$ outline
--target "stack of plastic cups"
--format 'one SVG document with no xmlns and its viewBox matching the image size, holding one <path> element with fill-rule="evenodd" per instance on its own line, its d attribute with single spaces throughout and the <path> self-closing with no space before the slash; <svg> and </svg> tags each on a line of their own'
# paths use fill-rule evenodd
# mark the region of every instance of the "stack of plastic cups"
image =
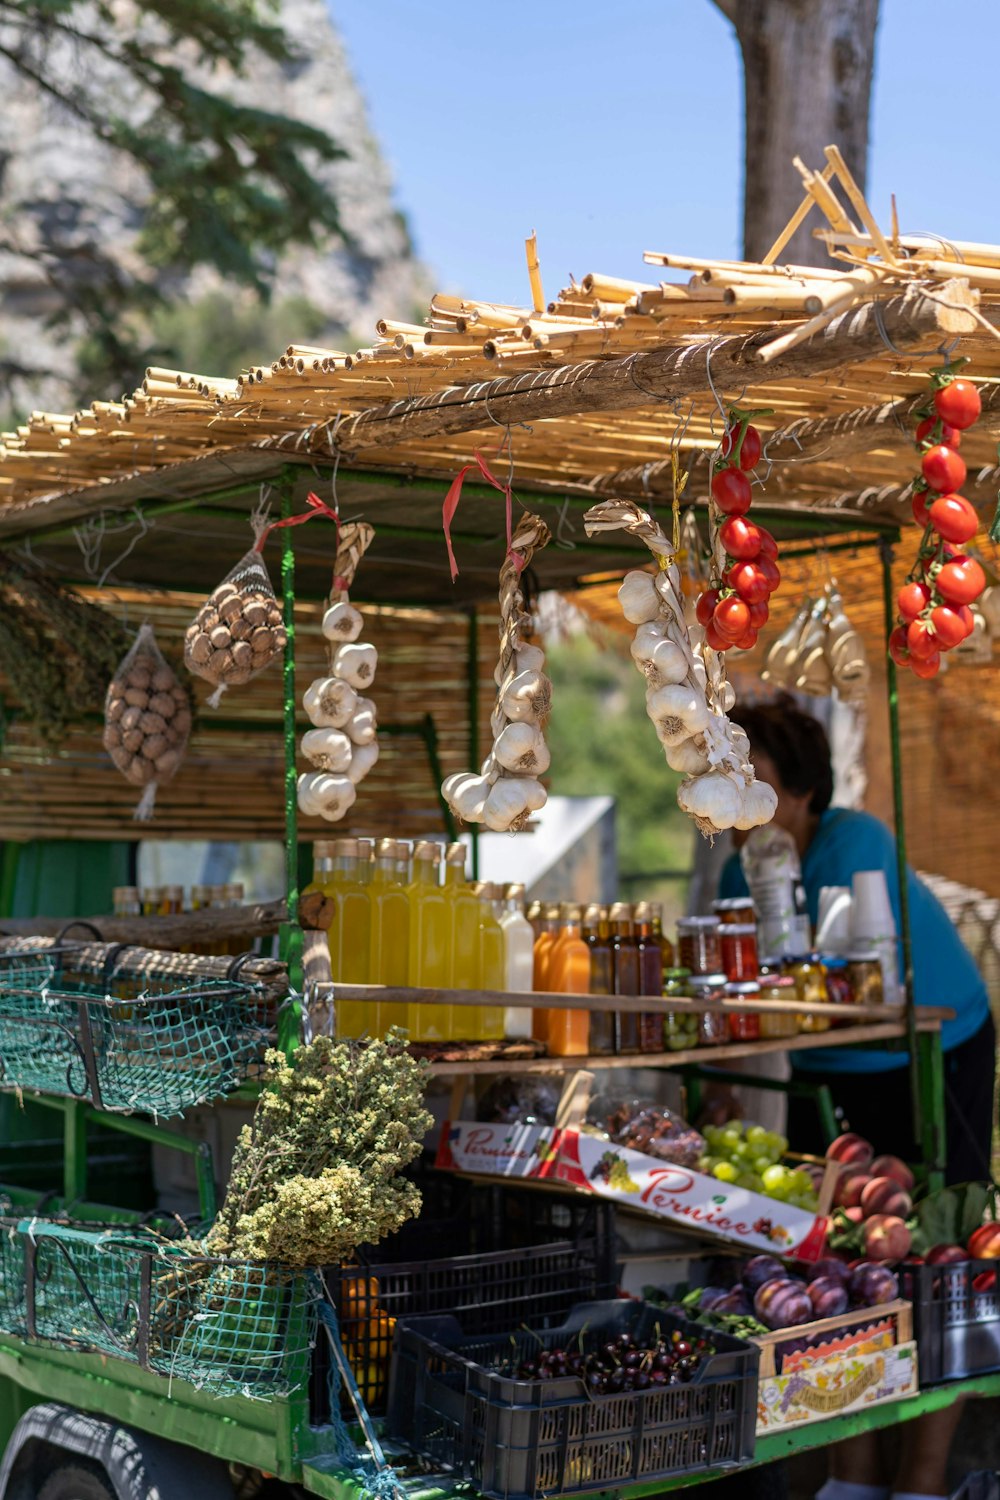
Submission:
<svg viewBox="0 0 1000 1500">
<path fill-rule="evenodd" d="M 852 892 L 849 886 L 823 886 L 819 892 L 815 947 L 819 953 L 834 956 L 845 956 L 851 949 Z"/>
<path fill-rule="evenodd" d="M 855 871 L 852 885 L 851 936 L 852 942 L 878 953 L 882 970 L 884 995 L 887 1004 L 899 1004 L 902 998 L 899 976 L 898 935 L 889 897 L 885 873 L 881 870 Z"/>
</svg>

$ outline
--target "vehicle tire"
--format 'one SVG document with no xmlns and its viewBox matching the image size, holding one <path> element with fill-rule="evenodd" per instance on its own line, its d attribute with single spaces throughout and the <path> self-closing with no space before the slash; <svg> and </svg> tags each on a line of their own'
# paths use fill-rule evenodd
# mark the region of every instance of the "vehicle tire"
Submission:
<svg viewBox="0 0 1000 1500">
<path fill-rule="evenodd" d="M 117 1495 L 103 1471 L 96 1466 L 89 1466 L 83 1461 L 61 1466 L 49 1474 L 37 1493 L 37 1500 L 117 1500 Z"/>
</svg>

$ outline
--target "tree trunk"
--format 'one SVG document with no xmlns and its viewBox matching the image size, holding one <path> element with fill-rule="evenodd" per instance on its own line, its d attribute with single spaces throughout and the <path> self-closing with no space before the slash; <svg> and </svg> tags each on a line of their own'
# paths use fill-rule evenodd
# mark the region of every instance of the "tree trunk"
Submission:
<svg viewBox="0 0 1000 1500">
<path fill-rule="evenodd" d="M 743 55 L 745 78 L 744 256 L 751 261 L 763 258 L 800 203 L 804 192 L 791 160 L 797 155 L 815 171 L 824 165 L 824 147 L 838 145 L 850 170 L 864 189 L 867 165 L 870 101 L 879 0 L 715 0 L 734 25 Z M 781 253 L 781 260 L 799 264 L 829 264 L 826 248 L 811 236 L 819 218 L 813 213 Z"/>
</svg>

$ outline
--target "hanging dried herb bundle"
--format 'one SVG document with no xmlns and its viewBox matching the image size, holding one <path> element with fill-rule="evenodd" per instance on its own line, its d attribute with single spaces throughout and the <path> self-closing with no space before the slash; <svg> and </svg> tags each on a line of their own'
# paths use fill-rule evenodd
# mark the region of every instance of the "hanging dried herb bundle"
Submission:
<svg viewBox="0 0 1000 1500">
<path fill-rule="evenodd" d="M 391 1028 L 385 1040 L 362 1043 L 321 1038 L 296 1050 L 290 1063 L 282 1053 L 268 1053 L 269 1085 L 260 1096 L 252 1124 L 243 1128 L 236 1148 L 225 1202 L 205 1242 L 209 1252 L 256 1260 L 273 1260 L 295 1268 L 336 1264 L 361 1245 L 376 1243 L 420 1211 L 419 1190 L 398 1174 L 417 1156 L 433 1117 L 423 1108 L 423 1067 L 406 1053 L 406 1034 Z"/>
<path fill-rule="evenodd" d="M 85 681 L 88 699 L 102 700 L 108 679 L 129 645 L 129 633 L 109 611 L 85 599 L 31 560 L 0 553 L 0 582 L 6 594 L 11 592 L 39 625 L 67 650 L 68 654 L 79 661 L 78 673 Z"/>
<path fill-rule="evenodd" d="M 0 673 L 8 682 L 21 714 L 46 742 L 53 743 L 62 738 L 71 722 L 80 712 L 78 705 L 72 702 L 61 657 L 26 613 L 5 599 L 0 607 Z"/>
</svg>

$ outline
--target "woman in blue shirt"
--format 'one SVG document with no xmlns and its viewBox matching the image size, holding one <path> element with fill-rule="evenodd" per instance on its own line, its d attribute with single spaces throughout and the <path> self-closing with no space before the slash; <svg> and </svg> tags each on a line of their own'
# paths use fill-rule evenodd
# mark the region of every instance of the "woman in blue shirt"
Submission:
<svg viewBox="0 0 1000 1500">
<path fill-rule="evenodd" d="M 809 918 L 815 926 L 820 887 L 850 884 L 856 871 L 881 869 L 885 874 L 898 932 L 901 926 L 895 839 L 882 822 L 865 812 L 830 807 L 833 785 L 829 745 L 823 727 L 787 698 L 734 713 L 749 735 L 757 777 L 773 786 L 779 798 L 774 821 L 793 835 L 799 851 Z M 956 1014 L 941 1030 L 945 1064 L 947 1181 L 959 1182 L 990 1177 L 995 1059 L 995 1036 L 986 988 L 974 962 L 941 904 L 912 871 L 907 871 L 916 1004 L 950 1007 Z M 791 1054 L 797 1075 L 828 1086 L 847 1127 L 870 1139 L 877 1151 L 915 1160 L 920 1156 L 913 1130 L 907 1053 L 844 1048 L 826 1048 Z M 816 1109 L 811 1100 L 790 1098 L 788 1134 L 799 1150 L 823 1149 Z M 729 897 L 748 893 L 737 853 L 724 866 L 719 895 Z"/>
</svg>

